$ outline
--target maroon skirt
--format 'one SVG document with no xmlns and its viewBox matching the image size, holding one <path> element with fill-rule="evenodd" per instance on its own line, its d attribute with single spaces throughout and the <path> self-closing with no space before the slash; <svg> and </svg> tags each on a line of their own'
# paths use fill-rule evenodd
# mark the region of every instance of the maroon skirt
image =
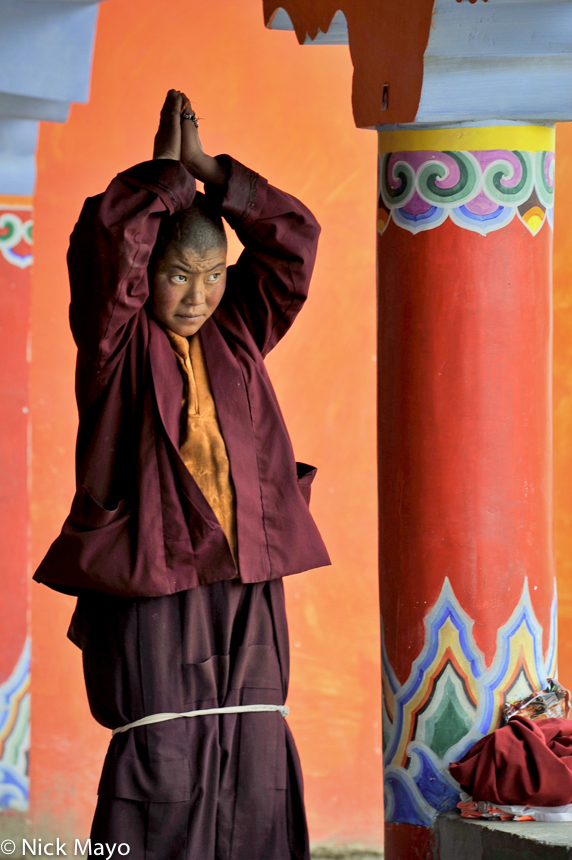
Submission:
<svg viewBox="0 0 572 860">
<path fill-rule="evenodd" d="M 91 836 L 92 842 L 127 843 L 129 860 L 310 860 L 299 759 L 288 725 L 279 712 L 203 716 L 179 719 L 133 729 L 113 737 L 104 764 Z M 112 729 L 154 713 L 254 704 L 285 704 L 289 672 L 289 649 L 282 580 L 245 585 L 234 579 L 159 598 L 123 598 L 94 591 L 80 595 L 70 628 L 70 638 L 82 649 L 85 681 L 92 714 L 103 725 Z"/>
</svg>

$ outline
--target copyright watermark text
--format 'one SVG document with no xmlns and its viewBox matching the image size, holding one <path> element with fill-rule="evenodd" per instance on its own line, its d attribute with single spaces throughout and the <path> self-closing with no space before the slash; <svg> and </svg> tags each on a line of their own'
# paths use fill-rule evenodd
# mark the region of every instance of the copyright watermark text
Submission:
<svg viewBox="0 0 572 860">
<path fill-rule="evenodd" d="M 75 839 L 74 843 L 63 842 L 58 838 L 54 841 L 48 842 L 39 838 L 29 839 L 23 839 L 17 843 L 7 838 L 0 842 L 0 854 L 7 856 L 12 855 L 19 849 L 19 854 L 26 856 L 55 857 L 66 856 L 91 857 L 101 857 L 107 860 L 114 858 L 127 856 L 130 852 L 130 846 L 126 843 L 104 843 L 94 842 L 90 839 L 85 840 Z"/>
</svg>

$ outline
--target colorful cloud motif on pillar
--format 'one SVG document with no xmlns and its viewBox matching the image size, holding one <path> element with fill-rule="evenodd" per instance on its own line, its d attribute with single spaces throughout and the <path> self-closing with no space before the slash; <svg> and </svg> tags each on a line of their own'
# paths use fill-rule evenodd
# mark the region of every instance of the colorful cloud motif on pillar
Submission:
<svg viewBox="0 0 572 860">
<path fill-rule="evenodd" d="M 0 212 L 0 252 L 7 262 L 19 268 L 24 269 L 30 266 L 33 261 L 33 257 L 29 250 L 32 243 L 32 233 L 33 223 L 31 219 L 22 217 L 17 212 Z"/>
<path fill-rule="evenodd" d="M 12 810 L 25 811 L 28 807 L 29 786 L 28 767 L 28 758 L 30 739 L 30 640 L 28 639 L 18 662 L 11 675 L 0 687 L 0 810 Z"/>
<path fill-rule="evenodd" d="M 482 653 L 476 646 L 472 631 L 473 621 L 460 605 L 447 577 L 438 601 L 426 617 L 424 647 L 412 666 L 408 680 L 401 687 L 383 649 L 383 720 L 385 807 L 386 821 L 429 826 L 437 814 L 454 809 L 459 798 L 460 787 L 449 774 L 448 764 L 462 757 L 477 740 L 497 727 L 504 701 L 516 700 L 544 686 L 548 678 L 556 675 L 556 585 L 554 593 L 548 651 L 542 654 L 542 631 L 531 603 L 527 579 L 521 597 L 509 620 L 498 630 L 496 652 L 493 662 L 488 668 Z"/>
<path fill-rule="evenodd" d="M 449 217 L 457 226 L 484 235 L 507 226 L 515 217 L 535 236 L 546 222 L 553 226 L 554 176 L 554 153 L 550 151 L 498 150 L 479 151 L 414 151 L 382 153 L 379 158 L 378 230 L 383 233 L 391 220 L 413 234 L 437 228 Z"/>
</svg>

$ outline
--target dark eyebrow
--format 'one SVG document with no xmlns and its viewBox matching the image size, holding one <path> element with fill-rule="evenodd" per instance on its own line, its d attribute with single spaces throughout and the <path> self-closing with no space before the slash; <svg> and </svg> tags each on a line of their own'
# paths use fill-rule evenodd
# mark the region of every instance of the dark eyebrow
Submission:
<svg viewBox="0 0 572 860">
<path fill-rule="evenodd" d="M 226 266 L 225 261 L 221 261 L 216 263 L 212 268 L 203 272 L 197 272 L 189 267 L 182 263 L 174 263 L 172 268 L 177 268 L 189 273 L 194 274 L 207 274 L 212 272 L 218 268 Z"/>
</svg>

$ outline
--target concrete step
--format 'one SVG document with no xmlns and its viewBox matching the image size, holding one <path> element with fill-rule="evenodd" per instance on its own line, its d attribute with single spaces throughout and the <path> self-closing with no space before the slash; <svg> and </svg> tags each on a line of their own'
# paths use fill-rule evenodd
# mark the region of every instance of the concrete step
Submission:
<svg viewBox="0 0 572 860">
<path fill-rule="evenodd" d="M 572 822 L 549 823 L 535 822 L 499 822 L 462 819 L 457 813 L 449 813 L 438 817 L 434 826 L 436 839 L 435 860 L 572 860 Z"/>
</svg>

